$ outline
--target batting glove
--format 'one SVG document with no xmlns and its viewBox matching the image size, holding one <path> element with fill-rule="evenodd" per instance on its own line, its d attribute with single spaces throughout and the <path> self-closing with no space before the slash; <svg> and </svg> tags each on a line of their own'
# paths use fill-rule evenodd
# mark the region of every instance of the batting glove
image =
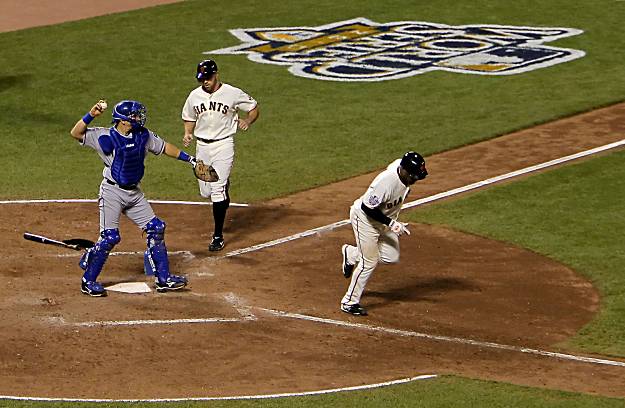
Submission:
<svg viewBox="0 0 625 408">
<path fill-rule="evenodd" d="M 392 232 L 396 233 L 399 237 L 400 236 L 404 234 L 410 235 L 410 232 L 407 227 L 408 223 L 403 223 L 395 220 L 391 220 L 389 226 Z"/>
</svg>

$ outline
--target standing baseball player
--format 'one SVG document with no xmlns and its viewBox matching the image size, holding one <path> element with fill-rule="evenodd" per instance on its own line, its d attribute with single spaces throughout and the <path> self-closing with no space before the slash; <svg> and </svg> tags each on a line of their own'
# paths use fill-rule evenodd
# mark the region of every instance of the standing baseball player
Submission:
<svg viewBox="0 0 625 408">
<path fill-rule="evenodd" d="M 84 272 L 82 280 L 81 292 L 94 297 L 106 296 L 106 291 L 97 279 L 113 247 L 120 242 L 119 221 L 122 213 L 129 217 L 147 235 L 147 248 L 145 255 L 146 274 L 155 275 L 155 286 L 158 293 L 182 289 L 187 285 L 187 277 L 170 274 L 168 256 L 164 238 L 166 225 L 155 214 L 140 188 L 140 183 L 144 173 L 144 162 L 148 152 L 158 155 L 166 155 L 195 165 L 195 159 L 162 139 L 155 133 L 144 127 L 147 117 L 146 109 L 140 102 L 128 100 L 119 102 L 113 109 L 112 116 L 114 125 L 109 128 L 88 126 L 96 116 L 100 116 L 107 106 L 105 100 L 100 100 L 75 124 L 70 133 L 72 137 L 80 141 L 82 145 L 95 150 L 104 163 L 103 176 L 99 191 L 100 237 L 96 244 L 85 252 L 79 263 Z"/>
<path fill-rule="evenodd" d="M 234 136 L 238 129 L 245 131 L 256 121 L 259 115 L 259 109 L 256 100 L 240 89 L 220 81 L 217 65 L 213 60 L 208 59 L 200 62 L 197 67 L 196 80 L 201 84 L 189 93 L 182 110 L 182 118 L 184 122 L 184 130 L 183 145 L 188 148 L 195 135 L 196 143 L 196 157 L 208 165 L 212 165 L 218 174 L 219 180 L 215 182 L 198 181 L 201 196 L 211 200 L 213 204 L 214 232 L 209 247 L 209 251 L 219 251 L 224 248 L 223 225 L 230 202 L 229 193 L 229 179 L 234 160 Z M 246 117 L 239 117 L 239 111 L 248 112 Z"/>
<path fill-rule="evenodd" d="M 356 246 L 346 244 L 342 246 L 342 271 L 345 278 L 351 278 L 350 284 L 341 302 L 341 310 L 352 315 L 367 315 L 366 309 L 360 305 L 360 300 L 368 280 L 379 262 L 387 263 L 398 263 L 400 253 L 399 236 L 410 233 L 405 223 L 397 221 L 400 210 L 410 190 L 410 186 L 428 175 L 425 165 L 425 160 L 420 154 L 410 151 L 401 158 L 394 161 L 381 173 L 375 178 L 364 195 L 357 199 L 350 208 L 350 219 L 356 240 Z"/>
</svg>

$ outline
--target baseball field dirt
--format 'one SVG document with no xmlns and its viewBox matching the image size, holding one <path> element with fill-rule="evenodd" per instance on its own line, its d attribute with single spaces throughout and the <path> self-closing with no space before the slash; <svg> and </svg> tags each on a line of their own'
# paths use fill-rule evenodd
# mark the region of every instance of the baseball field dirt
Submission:
<svg viewBox="0 0 625 408">
<path fill-rule="evenodd" d="M 41 232 L 58 239 L 79 237 L 97 239 L 98 223 L 97 203 L 2 204 L 0 242 L 6 256 L 0 257 L 0 316 L 0 395 L 85 398 L 175 398 L 284 393 L 361 385 L 425 374 L 449 374 L 540 387 L 625 397 L 624 368 L 520 352 L 521 347 L 558 352 L 557 346 L 587 324 L 599 310 L 600 299 L 594 287 L 574 271 L 554 261 L 520 248 L 439 227 L 411 224 L 412 235 L 402 239 L 402 262 L 394 267 L 379 266 L 369 283 L 365 297 L 370 316 L 361 319 L 339 312 L 339 303 L 347 284 L 341 273 L 341 244 L 353 241 L 352 229 L 348 226 L 224 259 L 226 253 L 346 219 L 351 202 L 363 192 L 377 172 L 266 202 L 231 209 L 226 223 L 227 250 L 216 254 L 207 251 L 212 219 L 210 206 L 157 204 L 154 211 L 169 224 L 166 238 L 173 272 L 190 276 L 188 290 L 166 294 L 128 294 L 111 292 L 107 298 L 97 299 L 81 295 L 77 252 L 21 240 L 24 231 Z M 625 130 L 625 104 L 620 104 L 426 158 L 431 176 L 413 187 L 410 201 L 616 141 Z M 102 284 L 151 280 L 143 274 L 144 236 L 125 218 L 121 228 L 122 239 L 101 275 Z M 151 319 L 198 319 L 174 324 L 149 324 Z M 488 343 L 512 346 L 507 349 L 491 347 Z M 301 315 L 323 318 L 328 320 L 305 320 Z M 366 327 L 340 323 L 363 323 Z M 38 16 L 33 25 L 43 24 Z M 403 330 L 375 330 L 371 327 Z"/>
</svg>

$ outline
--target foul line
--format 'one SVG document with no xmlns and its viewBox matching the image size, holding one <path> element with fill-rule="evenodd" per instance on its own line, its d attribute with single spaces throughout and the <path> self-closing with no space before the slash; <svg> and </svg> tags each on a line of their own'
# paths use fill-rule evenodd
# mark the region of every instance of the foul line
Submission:
<svg viewBox="0 0 625 408">
<path fill-rule="evenodd" d="M 458 188 L 421 199 L 413 201 L 402 206 L 402 209 L 410 208 L 427 203 L 475 189 L 532 172 L 591 155 L 612 149 L 620 146 L 625 145 L 625 139 L 602 146 L 584 151 L 574 154 L 525 168 L 498 176 L 490 178 Z"/>
<path fill-rule="evenodd" d="M 0 201 L 0 204 L 25 204 L 50 203 L 96 203 L 99 201 L 96 199 L 52 199 L 48 200 L 42 199 L 36 200 L 4 200 Z M 166 204 L 189 205 L 212 205 L 211 202 L 183 201 L 166 200 L 148 200 L 149 203 L 156 204 Z M 249 207 L 249 204 L 245 203 L 230 203 L 230 206 L 237 207 Z"/>
<path fill-rule="evenodd" d="M 464 186 L 450 190 L 404 204 L 401 209 L 410 208 L 438 200 L 509 179 L 567 162 L 625 145 L 625 139 L 598 147 L 528 167 Z M 302 232 L 245 248 L 240 249 L 229 252 L 220 257 L 213 257 L 212 260 L 222 259 L 247 253 L 274 246 L 323 232 L 326 232 L 350 223 L 349 219 L 345 219 L 337 222 Z"/>
<path fill-rule="evenodd" d="M 91 399 L 59 398 L 28 397 L 8 396 L 4 396 L 0 395 L 0 400 L 44 401 L 55 402 L 126 402 L 130 403 L 137 402 L 172 402 L 195 401 L 235 400 L 273 399 L 277 398 L 292 397 L 309 396 L 327 394 L 340 392 L 364 390 L 402 384 L 419 380 L 436 378 L 438 376 L 429 374 L 379 383 L 324 390 L 293 393 L 288 393 L 257 395 L 218 397 L 200 397 L 180 398 L 158 399 Z"/>
<path fill-rule="evenodd" d="M 625 362 L 603 359 L 580 356 L 515 346 L 460 338 L 437 335 L 433 335 L 411 331 L 349 322 L 299 314 L 270 309 L 260 308 L 258 309 L 275 316 L 304 320 L 333 325 L 360 329 L 370 331 L 387 333 L 407 337 L 415 337 L 461 344 L 518 352 L 580 362 L 614 366 L 625 367 Z"/>
</svg>

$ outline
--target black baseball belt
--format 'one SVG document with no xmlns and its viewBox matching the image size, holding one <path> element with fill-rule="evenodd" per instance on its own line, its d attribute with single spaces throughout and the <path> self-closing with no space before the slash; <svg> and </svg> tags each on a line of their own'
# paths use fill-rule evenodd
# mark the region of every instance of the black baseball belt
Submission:
<svg viewBox="0 0 625 408">
<path fill-rule="evenodd" d="M 137 188 L 139 184 L 122 185 L 115 182 L 114 181 L 107 178 L 106 177 L 106 182 L 111 185 L 114 185 L 124 190 L 133 190 Z"/>
<path fill-rule="evenodd" d="M 233 135 L 228 135 L 228 136 L 218 139 L 207 139 L 201 138 L 196 136 L 196 139 L 204 143 L 208 144 L 224 140 L 232 136 Z"/>
</svg>

